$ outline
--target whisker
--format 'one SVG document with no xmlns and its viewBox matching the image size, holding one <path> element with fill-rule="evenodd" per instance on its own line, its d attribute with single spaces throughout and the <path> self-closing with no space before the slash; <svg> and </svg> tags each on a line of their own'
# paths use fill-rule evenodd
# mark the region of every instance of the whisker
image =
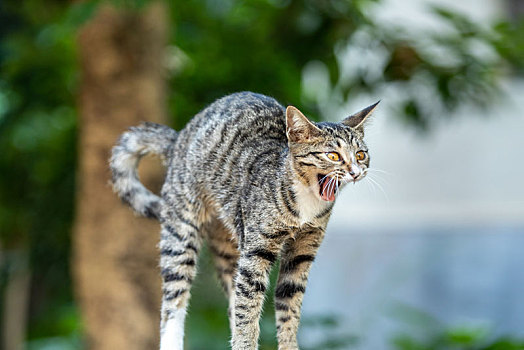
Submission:
<svg viewBox="0 0 524 350">
<path fill-rule="evenodd" d="M 331 182 L 334 179 L 331 177 L 329 177 L 329 179 L 327 183 L 327 184 L 324 185 L 322 189 L 321 195 L 324 195 L 324 191 L 329 189 L 329 186 Z M 327 177 L 330 174 L 326 175 L 323 179 Z"/>
<path fill-rule="evenodd" d="M 379 180 L 387 184 L 389 184 L 389 179 L 382 176 L 380 175 L 385 175 L 392 176 L 392 174 L 381 170 L 375 169 L 365 169 L 370 171 L 369 174 L 369 175 L 373 175 L 375 180 Z"/>
<path fill-rule="evenodd" d="M 368 168 L 365 170 L 369 170 L 369 171 L 382 173 L 388 175 L 394 175 L 391 173 L 380 169 L 372 168 Z"/>
<path fill-rule="evenodd" d="M 383 182 L 380 184 L 385 185 L 389 185 L 389 183 L 388 179 L 386 179 L 380 176 L 375 173 L 369 173 L 368 176 L 378 182 Z"/>
<path fill-rule="evenodd" d="M 333 189 L 333 185 L 335 181 L 336 181 L 334 177 L 331 177 L 326 187 L 327 187 L 328 191 L 328 193 L 331 193 Z"/>
<path fill-rule="evenodd" d="M 373 184 L 369 181 L 365 181 L 366 184 L 368 188 L 373 194 L 374 195 L 376 195 L 376 190 Z"/>
<path fill-rule="evenodd" d="M 331 172 L 327 174 L 322 178 L 318 181 L 319 186 L 325 178 L 330 176 L 334 171 L 331 171 Z"/>
<path fill-rule="evenodd" d="M 336 194 L 336 187 L 338 183 L 338 176 L 335 175 L 333 178 L 333 182 L 331 186 L 333 194 Z"/>
<path fill-rule="evenodd" d="M 333 178 L 332 176 L 332 181 L 330 185 L 330 189 L 331 193 L 336 196 L 336 194 L 335 189 L 338 183 L 338 177 L 336 174 Z"/>
<path fill-rule="evenodd" d="M 325 191 L 326 191 L 327 187 L 327 184 L 323 185 L 325 186 L 322 186 L 321 196 L 323 196 Z"/>
<path fill-rule="evenodd" d="M 368 180 L 372 182 L 372 183 L 378 187 L 385 197 L 387 201 L 389 201 L 389 197 L 388 196 L 381 185 L 371 177 L 367 177 Z"/>
<path fill-rule="evenodd" d="M 367 181 L 366 182 L 371 189 L 374 196 L 378 195 L 377 194 L 377 190 L 378 186 L 377 187 L 376 183 L 371 181 L 370 178 L 366 178 Z"/>
</svg>

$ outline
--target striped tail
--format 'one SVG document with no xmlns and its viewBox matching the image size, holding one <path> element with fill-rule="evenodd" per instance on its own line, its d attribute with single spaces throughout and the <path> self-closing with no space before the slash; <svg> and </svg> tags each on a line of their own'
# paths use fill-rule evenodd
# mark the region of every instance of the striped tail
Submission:
<svg viewBox="0 0 524 350">
<path fill-rule="evenodd" d="M 140 160 L 144 155 L 152 153 L 161 156 L 165 161 L 169 156 L 169 149 L 176 139 L 177 135 L 176 131 L 166 126 L 154 123 L 147 122 L 137 127 L 133 127 L 128 131 L 123 133 L 116 145 L 112 149 L 112 155 L 110 161 L 110 167 L 112 174 L 112 183 L 114 192 L 127 204 L 139 214 L 146 217 L 159 219 L 161 209 L 163 205 L 163 200 L 144 187 L 144 185 L 140 182 L 137 171 L 138 164 Z"/>
</svg>

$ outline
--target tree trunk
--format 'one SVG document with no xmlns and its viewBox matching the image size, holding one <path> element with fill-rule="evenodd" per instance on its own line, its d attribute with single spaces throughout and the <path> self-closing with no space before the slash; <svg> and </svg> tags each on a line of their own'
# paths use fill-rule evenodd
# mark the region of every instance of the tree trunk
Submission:
<svg viewBox="0 0 524 350">
<path fill-rule="evenodd" d="M 0 246 L 0 266 L 4 263 L 9 266 L 5 290 L 2 328 L 2 348 L 12 350 L 20 350 L 24 349 L 24 342 L 26 337 L 27 323 L 27 318 L 29 306 L 29 293 L 31 282 L 31 274 L 29 268 L 28 252 L 24 249 L 19 249 L 7 251 L 4 258 Z"/>
<path fill-rule="evenodd" d="M 165 113 L 165 93 L 164 74 L 162 61 L 167 37 L 167 10 L 162 2 L 154 2 L 145 8 L 131 12 L 104 5 L 100 7 L 98 12 L 79 32 L 78 41 L 82 73 L 80 97 L 79 158 L 77 209 L 74 238 L 74 260 L 73 265 L 76 294 L 84 320 L 87 348 L 92 350 L 137 349 L 153 349 L 158 347 L 160 293 L 160 280 L 157 268 L 157 245 L 159 226 L 156 221 L 135 217 L 130 208 L 123 205 L 112 191 L 109 182 L 108 160 L 111 148 L 121 133 L 129 127 L 146 120 L 164 123 Z M 159 167 L 146 164 L 147 169 L 141 172 L 141 180 L 157 190 L 164 177 Z"/>
</svg>

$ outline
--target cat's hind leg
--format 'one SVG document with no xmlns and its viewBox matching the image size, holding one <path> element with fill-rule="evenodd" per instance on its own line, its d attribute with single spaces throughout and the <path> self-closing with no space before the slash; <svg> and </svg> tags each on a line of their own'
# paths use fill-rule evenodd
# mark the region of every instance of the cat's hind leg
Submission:
<svg viewBox="0 0 524 350">
<path fill-rule="evenodd" d="M 183 350 L 184 327 L 185 317 L 190 295 L 190 288 L 196 273 L 198 253 L 201 245 L 200 232 L 200 224 L 194 210 L 188 205 L 179 204 L 165 209 L 162 214 L 162 225 L 160 245 L 160 264 L 163 283 L 163 294 L 161 316 L 161 350 Z"/>
<path fill-rule="evenodd" d="M 234 287 L 234 281 L 239 253 L 236 239 L 224 225 L 217 219 L 214 219 L 210 224 L 205 226 L 206 236 L 208 243 L 209 249 L 213 258 L 218 277 L 229 302 L 229 307 L 228 312 L 230 323 L 231 332 L 233 332 L 234 324 L 234 314 L 232 311 L 234 304 L 234 295 L 233 291 Z"/>
</svg>

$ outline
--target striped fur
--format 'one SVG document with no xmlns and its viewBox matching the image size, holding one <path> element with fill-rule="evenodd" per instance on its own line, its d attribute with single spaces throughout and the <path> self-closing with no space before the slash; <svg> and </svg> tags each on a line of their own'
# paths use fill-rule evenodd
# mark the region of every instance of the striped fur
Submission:
<svg viewBox="0 0 524 350">
<path fill-rule="evenodd" d="M 231 345 L 234 350 L 258 349 L 259 319 L 272 265 L 280 258 L 280 272 L 275 292 L 275 304 L 279 349 L 298 349 L 296 337 L 300 316 L 300 309 L 310 267 L 320 246 L 336 195 L 346 183 L 358 181 L 365 176 L 370 161 L 363 139 L 363 122 L 375 108 L 376 103 L 339 123 L 312 123 L 297 109 L 291 106 L 286 109 L 270 97 L 248 92 L 227 95 L 198 113 L 179 134 L 169 128 L 153 124 L 143 125 L 124 134 L 113 150 L 111 161 L 114 188 L 121 198 L 140 214 L 158 218 L 161 223 L 160 260 L 163 288 L 161 350 L 183 350 L 183 325 L 192 282 L 196 273 L 198 253 L 203 240 L 207 241 L 214 258 L 219 279 L 230 302 L 229 312 L 232 335 Z M 167 174 L 160 198 L 147 191 L 137 180 L 136 167 L 140 157 L 149 152 L 163 155 L 167 162 Z"/>
<path fill-rule="evenodd" d="M 137 172 L 137 165 L 141 158 L 146 154 L 151 153 L 162 156 L 165 159 L 171 146 L 176 139 L 176 132 L 170 128 L 165 126 L 148 122 L 137 127 L 133 127 L 121 136 L 116 146 L 113 147 L 110 162 L 110 167 L 112 174 L 113 189 L 122 200 L 124 202 L 132 207 L 137 213 L 147 217 L 160 219 L 160 209 L 163 203 L 161 198 L 149 191 L 140 183 Z"/>
</svg>

